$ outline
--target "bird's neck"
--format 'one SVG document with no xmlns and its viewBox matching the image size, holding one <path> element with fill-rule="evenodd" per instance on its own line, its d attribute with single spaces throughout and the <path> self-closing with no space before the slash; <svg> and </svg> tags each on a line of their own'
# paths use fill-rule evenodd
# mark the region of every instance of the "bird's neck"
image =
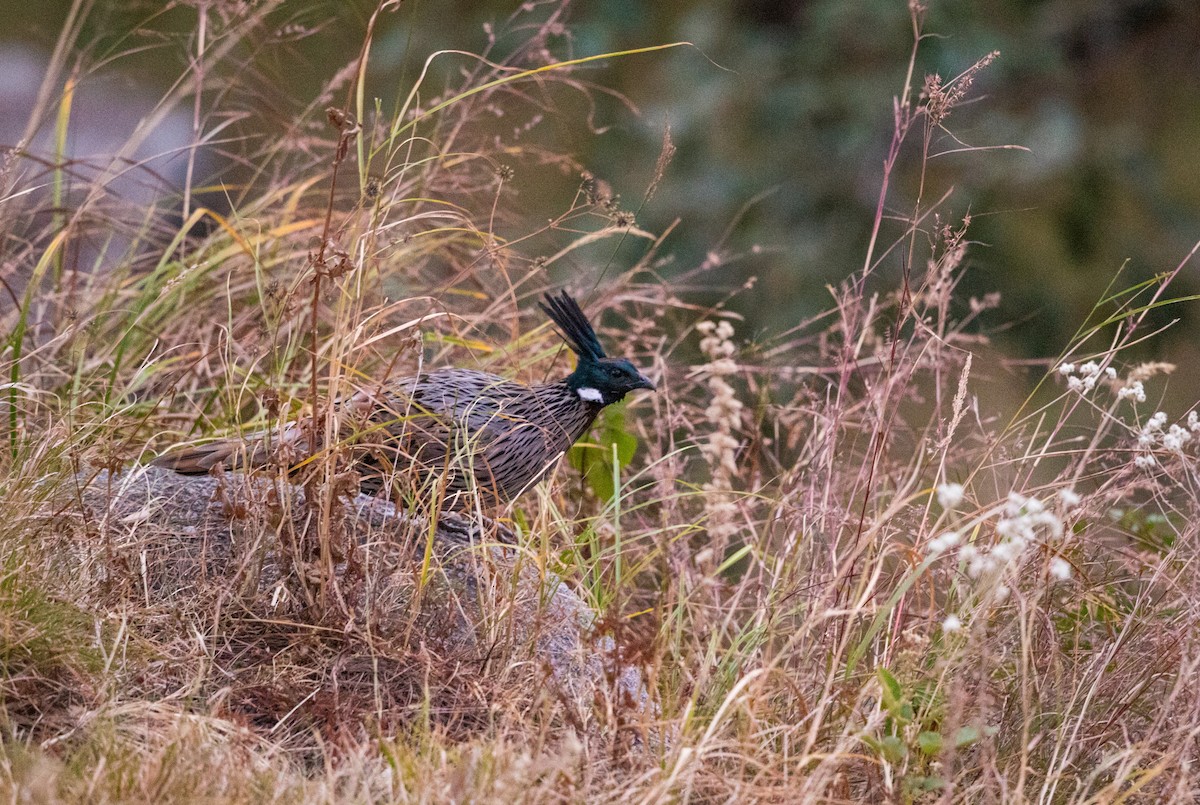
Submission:
<svg viewBox="0 0 1200 805">
<path fill-rule="evenodd" d="M 555 423 L 562 431 L 568 446 L 582 436 L 591 426 L 603 407 L 602 403 L 586 400 L 565 380 L 533 387 L 534 392 L 551 416 Z"/>
<path fill-rule="evenodd" d="M 544 400 L 554 400 L 560 402 L 570 400 L 593 407 L 598 410 L 604 406 L 601 402 L 587 399 L 591 396 L 585 391 L 582 396 L 579 389 L 587 387 L 573 383 L 570 376 L 559 381 L 533 386 L 534 390 L 538 397 Z"/>
<path fill-rule="evenodd" d="M 597 412 L 606 405 L 604 397 L 595 386 L 595 381 L 591 379 L 594 373 L 584 371 L 585 366 L 582 359 L 574 371 L 565 378 L 562 382 L 579 401 L 595 406 Z"/>
<path fill-rule="evenodd" d="M 545 394 L 562 398 L 568 398 L 573 401 L 589 408 L 594 408 L 593 416 L 604 407 L 603 399 L 599 391 L 589 386 L 576 372 L 560 381 L 539 387 L 545 390 Z"/>
</svg>

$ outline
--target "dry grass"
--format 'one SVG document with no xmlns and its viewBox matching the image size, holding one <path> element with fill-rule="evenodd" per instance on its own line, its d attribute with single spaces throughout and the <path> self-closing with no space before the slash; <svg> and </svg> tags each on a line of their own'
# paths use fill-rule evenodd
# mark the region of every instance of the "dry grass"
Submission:
<svg viewBox="0 0 1200 805">
<path fill-rule="evenodd" d="M 198 6 L 207 35 L 188 39 L 192 65 L 166 103 L 196 109 L 196 125 L 251 168 L 222 215 L 206 207 L 189 170 L 182 225 L 105 195 L 105 175 L 129 169 L 121 154 L 76 184 L 62 155 L 8 156 L 0 180 L 3 370 L 0 554 L 0 787 L 20 801 L 520 801 L 1039 802 L 1196 801 L 1200 718 L 1198 425 L 1193 411 L 1156 413 L 1152 401 L 1172 367 L 1126 364 L 1127 347 L 1150 337 L 1143 324 L 1188 260 L 1145 287 L 1108 289 L 1027 399 L 1012 398 L 1013 373 L 991 350 L 977 320 L 993 300 L 963 299 L 957 289 L 972 244 L 950 193 L 923 185 L 903 200 L 888 188 L 898 164 L 956 146 L 946 127 L 990 56 L 951 82 L 908 75 L 897 96 L 893 145 L 883 171 L 875 233 L 824 315 L 756 343 L 735 315 L 693 302 L 739 256 L 717 243 L 706 262 L 661 276 L 662 241 L 579 165 L 541 141 L 534 121 L 555 114 L 556 99 L 596 91 L 571 64 L 557 66 L 564 20 L 557 4 L 516 15 L 501 33 L 525 42 L 499 56 L 438 55 L 456 66 L 441 85 L 422 73 L 393 110 L 358 85 L 373 35 L 301 114 L 261 141 L 239 128 L 249 97 L 203 91 L 246 73 L 274 18 L 268 5 Z M 338 662 L 328 643 L 275 645 L 234 618 L 110 590 L 98 599 L 62 563 L 72 543 L 37 513 L 85 460 L 106 467 L 138 460 L 170 443 L 317 410 L 348 388 L 429 365 L 471 365 L 531 381 L 564 371 L 563 351 L 530 302 L 572 266 L 572 288 L 603 311 L 601 340 L 662 379 L 659 392 L 610 415 L 575 460 L 510 511 L 530 561 L 565 576 L 601 613 L 600 624 L 648 679 L 662 741 L 612 741 L 629 719 L 608 699 L 595 702 L 599 732 L 574 730 L 504 671 L 456 677 L 414 638 L 403 669 L 373 672 L 405 706 L 399 724 L 372 721 L 373 703 L 344 698 L 301 731 L 278 730 L 308 672 Z M 544 227 L 523 222 L 509 187 L 515 171 L 560 171 L 583 176 L 578 194 Z M 339 464 L 330 454 L 313 486 L 331 540 Z M 645 244 L 632 268 L 592 265 L 598 244 Z M 225 665 L 258 668 L 261 695 L 230 699 Z M 60 64 L 39 115 L 71 125 Z M 670 140 L 646 196 L 669 175 Z M 497 109 L 528 127 L 488 128 Z M 625 462 L 613 491 L 612 444 Z M 64 50 L 87 50 L 68 27 Z"/>
</svg>

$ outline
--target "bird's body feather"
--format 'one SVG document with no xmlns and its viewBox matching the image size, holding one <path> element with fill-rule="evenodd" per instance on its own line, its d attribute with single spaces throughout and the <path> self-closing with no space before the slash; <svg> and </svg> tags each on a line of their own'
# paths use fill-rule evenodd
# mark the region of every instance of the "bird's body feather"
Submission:
<svg viewBox="0 0 1200 805">
<path fill-rule="evenodd" d="M 443 369 L 387 387 L 380 406 L 372 406 L 371 420 L 385 438 L 381 439 L 365 434 L 358 447 L 368 449 L 361 462 L 378 470 L 364 480 L 364 492 L 377 481 L 385 483 L 393 468 L 403 473 L 417 467 L 422 489 L 433 479 L 444 478 L 447 497 L 474 491 L 490 502 L 509 500 L 540 479 L 554 463 L 591 425 L 602 406 L 582 401 L 562 383 L 528 386 L 480 371 L 465 369 Z"/>
<path fill-rule="evenodd" d="M 559 382 L 529 386 L 475 369 L 445 368 L 366 387 L 334 404 L 333 439 L 325 438 L 324 423 L 308 418 L 266 430 L 167 453 L 152 463 L 188 474 L 204 474 L 214 469 L 281 467 L 291 474 L 302 473 L 324 455 L 339 454 L 359 473 L 361 492 L 403 499 L 438 501 L 451 508 L 466 508 L 474 494 L 487 505 L 509 501 L 542 478 L 570 446 L 589 429 L 602 408 L 638 388 L 655 387 L 626 360 L 606 358 L 593 330 L 574 300 L 565 294 L 547 297 L 546 312 L 561 329 L 580 361 L 575 371 Z"/>
<path fill-rule="evenodd" d="M 318 454 L 328 449 L 346 451 L 361 477 L 360 488 L 366 494 L 406 493 L 431 495 L 438 484 L 445 483 L 440 493 L 453 505 L 466 493 L 478 493 L 486 503 L 510 500 L 540 479 L 564 452 L 588 430 L 602 406 L 582 400 L 562 382 L 528 386 L 482 371 L 447 367 L 362 390 L 336 405 L 337 437 L 333 446 L 320 436 L 313 443 Z M 302 420 L 271 429 L 201 445 L 165 455 L 153 463 L 187 474 L 207 473 L 214 467 L 251 469 L 274 465 L 301 471 L 309 465 L 311 420 Z"/>
</svg>

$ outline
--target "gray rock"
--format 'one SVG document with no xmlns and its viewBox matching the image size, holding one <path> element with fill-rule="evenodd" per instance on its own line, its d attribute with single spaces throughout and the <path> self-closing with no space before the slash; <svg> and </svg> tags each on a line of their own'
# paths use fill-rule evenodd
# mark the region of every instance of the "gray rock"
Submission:
<svg viewBox="0 0 1200 805">
<path fill-rule="evenodd" d="M 446 513 L 433 522 L 372 497 L 324 495 L 311 507 L 306 490 L 276 479 L 232 473 L 195 477 L 144 466 L 115 473 L 99 471 L 80 473 L 72 499 L 60 502 L 53 523 L 67 539 L 55 557 L 63 573 L 71 573 L 87 605 L 114 607 L 139 605 L 168 631 L 186 622 L 221 621 L 206 637 L 223 645 L 216 654 L 229 681 L 230 709 L 275 731 L 287 719 L 297 730 L 354 731 L 355 724 L 400 725 L 420 708 L 465 730 L 494 721 L 502 711 L 543 712 L 585 734 L 642 743 L 644 723 L 653 711 L 637 668 L 619 666 L 611 637 L 593 635 L 594 613 L 564 582 L 539 569 L 503 524 Z"/>
</svg>

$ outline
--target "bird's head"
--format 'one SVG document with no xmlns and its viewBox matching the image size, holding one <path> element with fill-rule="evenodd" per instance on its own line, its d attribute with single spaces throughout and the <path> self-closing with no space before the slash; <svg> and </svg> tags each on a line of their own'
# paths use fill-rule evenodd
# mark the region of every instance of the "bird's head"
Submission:
<svg viewBox="0 0 1200 805">
<path fill-rule="evenodd" d="M 605 406 L 621 401 L 628 392 L 639 389 L 655 390 L 655 384 L 637 370 L 631 362 L 625 359 L 613 359 L 606 356 L 594 331 L 574 299 L 564 292 L 557 296 L 547 294 L 541 307 L 560 329 L 565 340 L 578 357 L 577 369 L 566 379 L 567 386 L 585 401 Z"/>
<path fill-rule="evenodd" d="M 629 360 L 603 358 L 598 360 L 585 360 L 581 359 L 575 370 L 566 380 L 568 387 L 583 400 L 605 406 L 621 401 L 627 393 L 640 389 L 655 390 L 655 384 L 648 378 L 639 372 Z"/>
</svg>

